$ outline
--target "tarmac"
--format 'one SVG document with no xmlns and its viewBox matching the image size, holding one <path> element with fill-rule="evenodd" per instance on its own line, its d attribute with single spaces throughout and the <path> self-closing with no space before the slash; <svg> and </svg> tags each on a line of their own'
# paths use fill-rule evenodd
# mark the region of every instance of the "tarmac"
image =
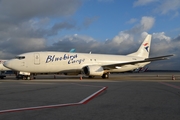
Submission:
<svg viewBox="0 0 180 120">
<path fill-rule="evenodd" d="M 110 74 L 110 79 L 102 79 L 99 77 L 92 79 L 83 76 L 82 79 L 78 76 L 50 75 L 41 75 L 37 76 L 35 80 L 16 80 L 14 75 L 9 75 L 4 79 L 0 81 L 0 119 L 3 120 L 145 120 L 143 119 L 150 120 L 180 120 L 180 72 L 173 73 L 175 72 L 158 73 L 152 72 L 154 73 L 130 73 Z"/>
</svg>

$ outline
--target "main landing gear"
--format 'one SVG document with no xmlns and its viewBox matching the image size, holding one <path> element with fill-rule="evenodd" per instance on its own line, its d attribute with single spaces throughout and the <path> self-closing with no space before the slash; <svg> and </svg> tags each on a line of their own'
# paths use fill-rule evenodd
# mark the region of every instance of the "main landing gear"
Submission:
<svg viewBox="0 0 180 120">
<path fill-rule="evenodd" d="M 108 79 L 109 78 L 109 74 L 111 73 L 104 73 L 101 77 L 104 79 Z"/>
<path fill-rule="evenodd" d="M 19 79 L 26 80 L 30 80 L 35 79 L 34 75 L 23 75 L 19 74 L 15 77 L 19 80 Z"/>
</svg>

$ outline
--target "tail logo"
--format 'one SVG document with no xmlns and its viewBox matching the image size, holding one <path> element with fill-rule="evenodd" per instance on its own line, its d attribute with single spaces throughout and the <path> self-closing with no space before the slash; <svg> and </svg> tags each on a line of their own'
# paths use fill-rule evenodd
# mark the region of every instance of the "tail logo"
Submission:
<svg viewBox="0 0 180 120">
<path fill-rule="evenodd" d="M 146 44 L 143 44 L 145 49 L 146 49 L 147 52 L 149 52 L 149 48 L 148 43 L 144 43 Z"/>
</svg>

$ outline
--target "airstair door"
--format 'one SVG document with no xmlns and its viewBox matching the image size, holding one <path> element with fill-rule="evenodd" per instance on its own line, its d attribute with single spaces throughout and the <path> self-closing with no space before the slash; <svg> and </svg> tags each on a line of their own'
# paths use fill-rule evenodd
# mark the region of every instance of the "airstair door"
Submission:
<svg viewBox="0 0 180 120">
<path fill-rule="evenodd" d="M 34 56 L 34 63 L 35 65 L 39 65 L 40 63 L 40 57 L 39 53 L 35 53 Z"/>
</svg>

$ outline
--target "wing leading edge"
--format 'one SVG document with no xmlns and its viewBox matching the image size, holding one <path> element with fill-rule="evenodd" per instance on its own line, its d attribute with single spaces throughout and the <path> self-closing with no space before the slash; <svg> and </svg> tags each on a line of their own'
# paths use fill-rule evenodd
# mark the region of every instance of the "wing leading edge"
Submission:
<svg viewBox="0 0 180 120">
<path fill-rule="evenodd" d="M 135 64 L 148 62 L 161 60 L 165 60 L 172 56 L 175 56 L 173 55 L 164 55 L 166 56 L 161 56 L 149 58 L 144 59 L 144 60 L 135 61 L 120 63 L 105 65 L 101 66 L 105 69 L 117 69 L 117 67 L 121 67 L 125 65 L 135 65 Z"/>
</svg>

